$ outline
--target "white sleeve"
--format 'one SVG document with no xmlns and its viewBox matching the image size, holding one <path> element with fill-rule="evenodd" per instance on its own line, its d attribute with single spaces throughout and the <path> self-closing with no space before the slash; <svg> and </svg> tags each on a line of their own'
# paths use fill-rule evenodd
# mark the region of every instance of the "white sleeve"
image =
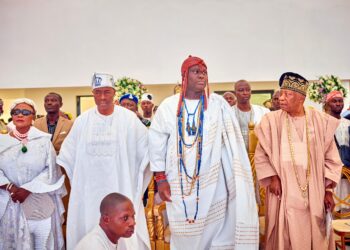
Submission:
<svg viewBox="0 0 350 250">
<path fill-rule="evenodd" d="M 150 167 L 152 172 L 158 172 L 165 171 L 166 167 L 166 157 L 167 145 L 170 134 L 167 132 L 166 119 L 166 115 L 167 111 L 166 106 L 160 105 L 151 124 L 149 131 L 149 145 Z"/>
<path fill-rule="evenodd" d="M 81 133 L 81 121 L 78 117 L 74 123 L 69 133 L 63 142 L 62 146 L 61 147 L 60 152 L 57 158 L 57 164 L 61 166 L 65 169 L 66 173 L 70 180 L 70 182 L 72 182 L 77 151 L 78 139 L 78 133 Z"/>
</svg>

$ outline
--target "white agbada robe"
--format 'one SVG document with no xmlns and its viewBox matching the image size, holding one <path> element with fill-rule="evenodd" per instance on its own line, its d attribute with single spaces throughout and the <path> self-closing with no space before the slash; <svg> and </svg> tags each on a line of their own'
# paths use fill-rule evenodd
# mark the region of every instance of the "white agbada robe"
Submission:
<svg viewBox="0 0 350 250">
<path fill-rule="evenodd" d="M 177 119 L 176 115 L 179 93 L 164 100 L 157 110 L 149 131 L 149 146 L 151 170 L 155 172 L 165 171 L 171 190 L 171 202 L 166 202 L 166 209 L 171 233 L 170 246 L 171 250 L 202 249 L 258 249 L 258 220 L 251 168 L 237 121 L 233 111 L 226 101 L 220 95 L 210 94 L 208 109 L 204 113 L 203 144 L 202 163 L 200 173 L 199 206 L 197 220 L 192 224 L 187 223 L 182 200 L 178 168 L 177 139 Z M 186 163 L 189 175 L 192 175 L 195 167 L 196 146 L 186 151 Z M 185 198 L 189 219 L 193 219 L 196 209 L 196 190 L 190 195 Z M 186 100 L 189 113 L 193 112 L 198 101 L 192 100 Z M 189 192 L 189 186 L 185 186 L 185 192 Z M 187 136 L 186 141 L 194 141 Z M 185 112 L 185 124 L 188 118 Z"/>
<path fill-rule="evenodd" d="M 12 183 L 31 192 L 23 203 L 16 203 L 11 200 L 10 194 L 7 190 L 0 189 L 0 249 L 31 249 L 34 243 L 30 236 L 31 232 L 36 231 L 37 233 L 41 230 L 50 230 L 46 235 L 48 237 L 41 242 L 36 242 L 35 247 L 45 249 L 64 249 L 64 244 L 62 228 L 64 208 L 61 198 L 66 194 L 64 186 L 64 175 L 63 177 L 60 170 L 56 165 L 56 154 L 53 146 L 50 140 L 52 135 L 43 132 L 32 126 L 28 133 L 28 141 L 27 146 L 28 150 L 25 154 L 21 151 L 22 145 L 20 141 L 12 137 L 8 134 L 0 135 L 0 186 Z M 50 219 L 51 225 L 43 225 L 45 229 L 41 228 L 44 221 Z M 43 244 L 41 247 L 36 244 Z M 35 231 L 32 227 L 36 227 Z"/>
<path fill-rule="evenodd" d="M 67 229 L 67 249 L 73 249 L 76 245 L 99 221 L 100 213 L 99 208 L 102 200 L 108 193 L 118 192 L 128 197 L 133 202 L 136 213 L 136 222 L 135 233 L 130 239 L 124 239 L 128 249 L 150 249 L 150 244 L 142 202 L 142 196 L 151 178 L 151 173 L 148 167 L 148 145 L 147 130 L 134 113 L 122 107 L 114 106 L 114 111 L 112 115 L 106 116 L 100 114 L 96 107 L 89 110 L 76 119 L 70 132 L 63 144 L 57 162 L 65 168 L 71 184 L 71 192 L 68 210 Z"/>
<path fill-rule="evenodd" d="M 78 244 L 75 248 L 74 250 L 116 250 L 117 248 L 117 244 L 115 244 L 110 241 L 105 233 L 99 225 L 96 225 L 93 229 L 93 230 L 88 233 Z"/>
</svg>

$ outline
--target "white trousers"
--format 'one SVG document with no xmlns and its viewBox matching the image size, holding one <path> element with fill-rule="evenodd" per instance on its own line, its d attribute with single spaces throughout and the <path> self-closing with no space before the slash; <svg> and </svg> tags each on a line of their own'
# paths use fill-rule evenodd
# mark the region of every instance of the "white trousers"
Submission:
<svg viewBox="0 0 350 250">
<path fill-rule="evenodd" d="M 42 220 L 27 220 L 31 236 L 32 242 L 33 245 L 35 250 L 52 249 L 53 249 L 53 242 L 54 244 L 51 226 L 52 225 L 51 220 L 51 215 L 49 218 Z"/>
</svg>

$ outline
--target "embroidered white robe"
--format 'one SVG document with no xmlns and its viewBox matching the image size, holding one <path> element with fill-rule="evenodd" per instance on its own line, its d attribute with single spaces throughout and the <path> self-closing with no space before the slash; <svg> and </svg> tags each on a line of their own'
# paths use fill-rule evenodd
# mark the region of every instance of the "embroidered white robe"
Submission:
<svg viewBox="0 0 350 250">
<path fill-rule="evenodd" d="M 67 250 L 73 249 L 76 245 L 99 221 L 100 213 L 99 208 L 102 200 L 108 193 L 118 192 L 130 198 L 134 205 L 136 216 L 135 234 L 130 239 L 123 239 L 127 245 L 129 249 L 150 249 L 150 244 L 142 202 L 141 198 L 150 180 L 151 174 L 148 167 L 148 145 L 147 130 L 133 112 L 115 105 L 113 114 L 108 116 L 100 115 L 96 107 L 89 110 L 76 119 L 70 132 L 63 144 L 58 159 L 58 164 L 64 167 L 71 182 L 71 193 L 68 210 L 67 229 Z"/>
<path fill-rule="evenodd" d="M 0 186 L 10 183 L 12 183 L 31 192 L 31 193 L 23 203 L 14 203 L 11 199 L 9 192 L 5 190 L 0 189 L 0 249 L 29 249 L 33 242 L 31 242 L 28 221 L 24 213 L 24 203 L 28 202 L 34 195 L 38 206 L 34 207 L 31 215 L 41 221 L 40 217 L 48 215 L 46 210 L 48 206 L 47 201 L 55 208 L 51 214 L 51 236 L 47 240 L 45 248 L 50 249 L 62 249 L 64 244 L 61 226 L 63 222 L 63 217 L 64 207 L 61 199 L 66 193 L 63 185 L 64 179 L 59 168 L 56 165 L 56 154 L 53 146 L 50 140 L 52 135 L 43 132 L 31 126 L 28 134 L 27 153 L 21 152 L 22 146 L 20 141 L 12 137 L 8 134 L 0 135 Z"/>
<path fill-rule="evenodd" d="M 248 158 L 238 124 L 232 109 L 222 97 L 215 94 L 210 94 L 208 109 L 204 112 L 203 145 L 202 162 L 200 172 L 199 205 L 197 220 L 191 225 L 186 220 L 181 194 L 177 148 L 178 143 L 177 119 L 176 115 L 179 93 L 164 100 L 157 110 L 149 131 L 149 146 L 151 170 L 155 172 L 165 171 L 171 190 L 171 196 L 172 202 L 167 202 L 166 207 L 171 233 L 170 245 L 171 250 L 202 249 L 258 249 L 258 226 L 257 211 L 251 169 Z M 196 186 L 190 196 L 185 196 L 185 200 L 189 219 L 193 219 L 196 209 Z M 186 164 L 188 172 L 191 177 L 195 168 L 196 146 L 186 151 Z M 196 106 L 193 101 L 187 100 L 189 112 L 193 112 Z M 185 185 L 184 189 L 186 193 L 190 190 L 190 185 Z M 186 142 L 194 140 L 186 137 Z M 192 116 L 189 120 L 192 124 Z"/>
</svg>

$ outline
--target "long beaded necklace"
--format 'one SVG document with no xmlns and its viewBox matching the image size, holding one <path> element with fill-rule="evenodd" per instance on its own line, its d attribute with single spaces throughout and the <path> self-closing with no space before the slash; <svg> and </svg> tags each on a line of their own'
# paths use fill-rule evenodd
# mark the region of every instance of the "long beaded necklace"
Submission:
<svg viewBox="0 0 350 250">
<path fill-rule="evenodd" d="M 186 130 L 189 136 L 192 136 L 196 134 L 197 132 L 197 127 L 195 125 L 195 116 L 200 103 L 200 100 L 198 103 L 193 113 L 190 113 L 188 110 L 185 99 L 183 102 L 187 113 L 187 115 Z M 192 127 L 190 124 L 190 117 L 192 117 Z"/>
<path fill-rule="evenodd" d="M 300 177 L 299 176 L 296 165 L 295 159 L 295 155 L 294 146 L 292 142 L 291 136 L 291 132 L 289 119 L 287 116 L 287 127 L 288 139 L 293 168 L 297 181 L 298 186 L 300 190 L 302 197 L 305 199 L 304 204 L 306 208 L 308 205 L 308 189 L 310 177 L 310 152 L 309 141 L 309 137 L 308 120 L 307 113 L 305 110 L 305 126 L 306 130 L 307 150 L 307 168 L 306 179 L 306 183 L 305 185 L 301 185 Z"/>
<path fill-rule="evenodd" d="M 200 184 L 199 179 L 201 166 L 202 152 L 203 132 L 204 110 L 204 96 L 202 95 L 197 106 L 193 115 L 194 117 L 198 109 L 199 110 L 199 114 L 197 119 L 198 129 L 196 129 L 196 135 L 194 141 L 191 143 L 186 143 L 184 133 L 185 128 L 184 117 L 184 100 L 183 100 L 178 118 L 177 127 L 178 131 L 177 135 L 178 139 L 178 159 L 179 161 L 178 166 L 178 170 L 180 181 L 182 201 L 184 207 L 184 211 L 187 223 L 194 223 L 197 218 L 199 207 L 199 190 Z M 197 148 L 196 159 L 196 166 L 194 172 L 192 176 L 189 175 L 187 169 L 185 162 L 185 148 L 192 148 L 196 144 Z M 185 196 L 188 196 L 192 194 L 192 190 L 196 184 L 196 209 L 194 214 L 193 219 L 189 219 L 185 198 Z M 185 193 L 184 188 L 184 179 L 190 184 L 190 189 L 188 193 Z M 185 173 L 185 178 L 182 177 Z M 185 107 L 185 108 L 187 112 L 187 107 Z M 189 119 L 189 116 L 186 117 Z M 194 118 L 193 121 L 194 124 Z"/>
<path fill-rule="evenodd" d="M 22 146 L 21 150 L 24 154 L 25 153 L 28 151 L 27 145 L 28 141 L 28 135 L 29 129 L 26 133 L 22 134 L 15 129 L 13 131 L 13 135 L 21 142 Z"/>
</svg>

